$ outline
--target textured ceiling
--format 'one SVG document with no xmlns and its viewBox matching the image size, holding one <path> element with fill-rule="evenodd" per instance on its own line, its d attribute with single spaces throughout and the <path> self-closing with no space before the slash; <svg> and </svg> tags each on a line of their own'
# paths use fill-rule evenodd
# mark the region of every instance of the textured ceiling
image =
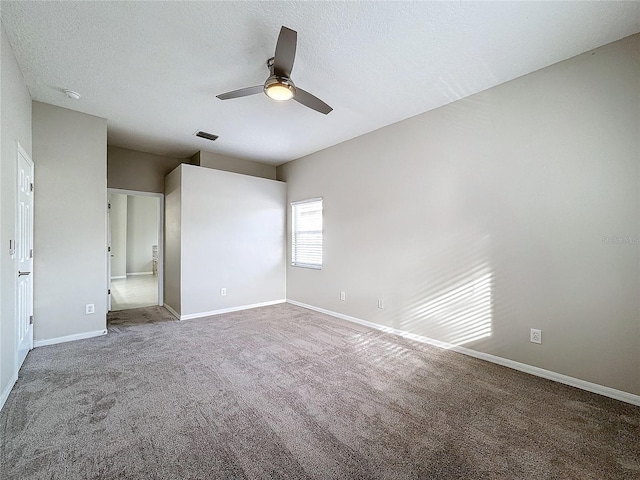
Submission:
<svg viewBox="0 0 640 480">
<path fill-rule="evenodd" d="M 448 103 L 640 31 L 640 2 L 161 2 L 110 1 L 104 2 L 1 2 L 2 20 L 33 99 L 107 118 L 109 144 L 160 154 L 185 157 L 201 149 L 278 165 Z M 262 94 L 234 100 L 218 101 L 215 94 L 263 83 L 268 75 L 266 60 L 272 56 L 281 24 L 298 31 L 298 50 L 292 77 L 295 83 L 330 104 L 335 110 L 326 117 L 295 102 L 276 103 Z M 197 129 L 220 135 L 215 144 L 192 136 Z M 65 87 L 82 93 L 81 101 L 69 100 L 61 91 Z"/>
</svg>

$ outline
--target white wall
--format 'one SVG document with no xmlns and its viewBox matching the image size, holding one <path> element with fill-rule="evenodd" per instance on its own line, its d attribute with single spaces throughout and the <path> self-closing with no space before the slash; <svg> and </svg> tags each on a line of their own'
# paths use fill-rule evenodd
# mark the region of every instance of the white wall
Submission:
<svg viewBox="0 0 640 480">
<path fill-rule="evenodd" d="M 15 358 L 15 283 L 17 268 L 14 260 L 9 254 L 9 240 L 15 239 L 16 184 L 17 141 L 19 142 L 28 154 L 32 155 L 31 98 L 3 27 L 0 25 L 1 42 L 0 47 L 0 210 L 0 409 L 17 377 Z M 37 161 L 35 168 L 36 183 L 39 174 Z"/>
<path fill-rule="evenodd" d="M 40 341 L 63 337 L 100 332 L 106 330 L 106 293 L 107 287 L 106 254 L 106 213 L 107 201 L 106 178 L 106 120 L 44 103 L 33 102 L 33 157 L 36 164 L 34 288 L 35 303 L 34 340 Z M 85 315 L 85 304 L 95 304 L 95 314 Z"/>
<path fill-rule="evenodd" d="M 159 201 L 158 197 L 127 195 L 126 262 L 126 274 L 149 274 L 153 272 L 152 253 L 152 247 L 158 243 Z"/>
<path fill-rule="evenodd" d="M 278 177 L 287 181 L 289 201 L 324 196 L 324 268 L 319 271 L 288 266 L 287 297 L 297 301 L 506 358 L 634 394 L 640 394 L 640 248 L 637 242 L 619 244 L 603 242 L 604 237 L 640 235 L 640 36 L 636 35 L 456 102 L 281 166 Z M 543 345 L 528 342 L 531 327 L 543 329 Z M 377 309 L 377 299 L 384 299 L 385 310 Z M 346 302 L 339 301 L 339 291 L 346 291 Z"/>
<path fill-rule="evenodd" d="M 109 202 L 111 206 L 110 214 L 111 224 L 111 277 L 125 277 L 127 272 L 127 195 L 123 194 L 109 193 Z"/>
<path fill-rule="evenodd" d="M 281 300 L 285 299 L 285 208 L 286 186 L 281 182 L 183 164 L 180 168 L 180 250 L 181 294 L 179 310 L 174 308 L 182 317 L 198 315 L 219 310 Z M 167 252 L 169 255 L 170 232 L 177 216 L 168 196 L 167 201 Z M 170 175 L 167 179 L 166 192 L 175 191 L 168 185 L 177 179 Z M 227 296 L 220 296 L 220 288 L 227 288 Z"/>
</svg>

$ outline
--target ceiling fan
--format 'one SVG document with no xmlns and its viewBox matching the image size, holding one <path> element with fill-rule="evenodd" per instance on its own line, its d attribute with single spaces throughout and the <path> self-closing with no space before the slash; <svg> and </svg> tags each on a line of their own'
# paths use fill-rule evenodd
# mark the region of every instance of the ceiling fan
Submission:
<svg viewBox="0 0 640 480">
<path fill-rule="evenodd" d="M 267 61 L 270 74 L 264 84 L 240 89 L 217 95 L 218 99 L 225 100 L 258 94 L 262 92 L 274 100 L 282 101 L 292 99 L 305 106 L 326 115 L 332 111 L 332 107 L 308 92 L 294 85 L 290 77 L 294 62 L 297 42 L 297 32 L 286 27 L 282 26 L 276 45 L 275 55 Z"/>
</svg>

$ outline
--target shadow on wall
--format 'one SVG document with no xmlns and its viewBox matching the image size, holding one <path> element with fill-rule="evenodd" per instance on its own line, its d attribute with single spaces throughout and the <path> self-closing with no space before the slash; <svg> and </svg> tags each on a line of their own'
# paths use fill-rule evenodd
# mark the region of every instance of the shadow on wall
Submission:
<svg viewBox="0 0 640 480">
<path fill-rule="evenodd" d="M 436 277 L 432 277 L 421 284 L 410 298 L 406 299 L 395 322 L 395 327 L 400 330 L 421 335 L 454 345 L 463 345 L 492 335 L 494 278 L 487 256 L 488 236 L 471 245 L 459 249 L 455 261 L 451 260 L 455 269 Z M 449 268 L 450 262 L 446 261 L 441 264 L 441 268 Z"/>
</svg>

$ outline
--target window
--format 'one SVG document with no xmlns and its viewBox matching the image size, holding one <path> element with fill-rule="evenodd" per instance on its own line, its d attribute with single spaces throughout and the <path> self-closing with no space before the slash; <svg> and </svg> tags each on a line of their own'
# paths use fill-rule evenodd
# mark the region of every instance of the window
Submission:
<svg viewBox="0 0 640 480">
<path fill-rule="evenodd" d="M 316 198 L 292 203 L 292 265 L 302 267 L 318 269 L 322 269 L 322 245 L 323 241 L 322 218 L 323 207 L 321 198 Z"/>
</svg>

